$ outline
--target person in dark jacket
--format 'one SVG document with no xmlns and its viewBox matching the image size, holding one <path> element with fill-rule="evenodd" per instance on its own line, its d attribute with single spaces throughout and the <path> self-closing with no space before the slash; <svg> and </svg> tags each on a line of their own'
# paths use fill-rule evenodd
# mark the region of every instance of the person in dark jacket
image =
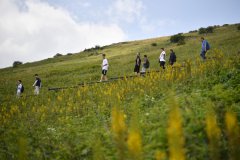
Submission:
<svg viewBox="0 0 240 160">
<path fill-rule="evenodd" d="M 33 87 L 35 87 L 34 93 L 35 95 L 39 95 L 39 93 L 41 86 L 42 85 L 41 80 L 38 75 L 39 74 L 35 74 L 35 77 L 36 79 L 33 85 Z"/>
<path fill-rule="evenodd" d="M 176 56 L 174 51 L 172 50 L 174 49 L 170 49 L 170 54 L 169 61 L 170 65 L 173 65 L 176 61 Z"/>
<path fill-rule="evenodd" d="M 135 64 L 134 71 L 136 75 L 140 75 L 140 70 L 141 62 L 140 53 L 137 53 L 137 56 L 135 60 Z"/>
</svg>

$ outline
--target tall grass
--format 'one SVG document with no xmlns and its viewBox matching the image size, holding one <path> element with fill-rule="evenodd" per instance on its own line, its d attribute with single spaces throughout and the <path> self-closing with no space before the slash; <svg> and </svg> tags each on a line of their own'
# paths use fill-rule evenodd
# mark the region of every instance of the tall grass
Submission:
<svg viewBox="0 0 240 160">
<path fill-rule="evenodd" d="M 228 54 L 218 49 L 212 49 L 208 59 L 205 63 L 198 58 L 185 59 L 184 63 L 178 62 L 172 67 L 168 66 L 164 71 L 150 73 L 144 77 L 120 80 L 113 83 L 103 83 L 90 86 L 64 90 L 59 92 L 48 92 L 43 90 L 39 96 L 24 96 L 19 99 L 7 95 L 1 103 L 0 114 L 0 159 L 121 159 L 155 159 L 159 160 L 174 159 L 228 159 L 235 160 L 239 159 L 239 112 L 240 93 L 239 82 L 240 75 L 239 68 L 240 56 L 234 53 Z M 10 92 L 9 84 L 5 74 L 2 80 Z M 65 84 L 65 75 L 63 75 L 61 84 Z M 134 52 L 139 49 L 139 45 L 135 45 Z M 149 46 L 152 40 L 143 45 Z M 113 48 L 109 47 L 106 51 L 110 52 Z M 179 52 L 185 48 L 178 48 Z M 167 43 L 165 38 L 162 44 Z M 55 81 L 50 78 L 46 81 Z M 95 56 L 93 59 L 99 62 Z M 77 81 L 74 77 L 72 82 Z M 130 65 L 122 70 L 128 69 Z M 114 53 L 113 57 L 119 54 Z M 186 45 L 191 45 L 188 41 Z"/>
</svg>

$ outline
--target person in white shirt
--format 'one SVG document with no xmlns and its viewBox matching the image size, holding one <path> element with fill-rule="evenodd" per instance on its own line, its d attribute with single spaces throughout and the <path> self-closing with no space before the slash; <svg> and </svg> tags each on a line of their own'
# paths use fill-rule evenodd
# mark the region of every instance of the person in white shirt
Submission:
<svg viewBox="0 0 240 160">
<path fill-rule="evenodd" d="M 162 51 L 159 57 L 160 68 L 161 66 L 164 70 L 165 69 L 165 65 L 166 53 L 164 50 L 164 48 L 161 48 Z"/>
<path fill-rule="evenodd" d="M 109 64 L 108 65 L 108 61 L 105 57 L 107 56 L 104 54 L 102 54 L 103 60 L 101 67 L 102 65 L 102 73 L 100 82 L 105 81 L 107 81 L 108 80 L 106 75 L 108 70 Z"/>
<path fill-rule="evenodd" d="M 18 80 L 17 85 L 17 95 L 16 93 L 17 97 L 20 97 L 22 92 L 22 86 L 23 88 L 22 81 L 20 80 Z"/>
</svg>

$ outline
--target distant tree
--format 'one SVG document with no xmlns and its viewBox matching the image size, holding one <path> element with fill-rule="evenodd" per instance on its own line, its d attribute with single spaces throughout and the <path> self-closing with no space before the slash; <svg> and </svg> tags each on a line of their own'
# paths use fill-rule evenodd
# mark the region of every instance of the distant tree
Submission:
<svg viewBox="0 0 240 160">
<path fill-rule="evenodd" d="M 206 29 L 204 28 L 200 28 L 198 31 L 199 34 L 205 34 L 206 33 Z"/>
<path fill-rule="evenodd" d="M 193 31 L 189 31 L 189 33 L 194 33 L 199 31 L 196 30 L 191 30 Z"/>
<path fill-rule="evenodd" d="M 170 42 L 173 43 L 177 43 L 179 45 L 185 44 L 185 38 L 182 33 L 179 33 L 170 37 Z"/>
<path fill-rule="evenodd" d="M 54 54 L 54 58 L 62 56 L 62 54 L 58 53 L 55 55 Z"/>
<path fill-rule="evenodd" d="M 223 27 L 229 26 L 229 24 L 224 24 Z"/>
<path fill-rule="evenodd" d="M 199 34 L 202 34 L 213 33 L 214 29 L 214 27 L 212 26 L 210 26 L 206 28 L 201 27 L 198 31 Z"/>
<path fill-rule="evenodd" d="M 96 45 L 94 49 L 97 50 L 102 48 L 98 45 Z"/>
<path fill-rule="evenodd" d="M 71 53 L 66 54 L 69 56 L 74 55 Z"/>
<path fill-rule="evenodd" d="M 153 46 L 157 46 L 157 43 L 152 43 L 151 45 Z"/>
<path fill-rule="evenodd" d="M 14 60 L 13 65 L 14 68 L 19 66 L 20 65 L 24 64 L 23 63 L 19 61 L 15 61 Z"/>
<path fill-rule="evenodd" d="M 212 27 L 217 28 L 221 27 L 219 26 L 221 25 L 215 25 Z"/>
<path fill-rule="evenodd" d="M 206 28 L 206 33 L 213 33 L 214 27 L 210 26 Z"/>
</svg>

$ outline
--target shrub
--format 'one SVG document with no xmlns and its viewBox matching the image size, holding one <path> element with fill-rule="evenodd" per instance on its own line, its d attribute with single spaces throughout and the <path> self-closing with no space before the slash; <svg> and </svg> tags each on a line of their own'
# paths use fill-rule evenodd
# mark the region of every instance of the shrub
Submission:
<svg viewBox="0 0 240 160">
<path fill-rule="evenodd" d="M 201 27 L 198 32 L 199 34 L 212 33 L 213 33 L 214 29 L 214 27 L 210 26 L 206 28 Z"/>
<path fill-rule="evenodd" d="M 99 45 L 95 45 L 97 46 L 87 49 L 84 49 L 84 52 L 87 52 L 99 50 L 103 49 L 104 48 L 99 46 Z"/>
<path fill-rule="evenodd" d="M 176 44 L 179 45 L 184 45 L 185 44 L 185 40 L 184 39 L 180 39 L 182 40 L 178 40 L 180 41 Z"/>
<path fill-rule="evenodd" d="M 173 43 L 178 43 L 178 45 L 186 44 L 185 43 L 185 37 L 181 34 L 183 33 L 179 33 L 170 37 L 170 42 Z"/>
<path fill-rule="evenodd" d="M 206 33 L 213 33 L 214 27 L 210 26 L 206 28 Z"/>
<path fill-rule="evenodd" d="M 229 26 L 229 24 L 224 24 L 223 27 Z"/>
<path fill-rule="evenodd" d="M 237 29 L 240 30 L 240 25 L 238 25 Z"/>
<path fill-rule="evenodd" d="M 157 46 L 157 43 L 152 43 L 151 45 L 153 46 Z"/>
<path fill-rule="evenodd" d="M 69 56 L 74 55 L 71 53 L 66 54 Z"/>
<path fill-rule="evenodd" d="M 20 65 L 24 64 L 23 63 L 19 61 L 15 61 L 14 60 L 13 65 L 14 68 L 19 66 Z"/>
<path fill-rule="evenodd" d="M 97 50 L 102 48 L 98 45 L 96 45 L 94 49 Z"/>
<path fill-rule="evenodd" d="M 58 53 L 55 55 L 54 54 L 54 58 L 62 56 L 62 54 Z"/>
<path fill-rule="evenodd" d="M 191 30 L 193 31 L 189 31 L 189 33 L 194 33 L 198 31 L 196 30 Z"/>
<path fill-rule="evenodd" d="M 199 34 L 205 34 L 206 33 L 206 29 L 204 28 L 200 28 L 198 31 Z"/>
</svg>

